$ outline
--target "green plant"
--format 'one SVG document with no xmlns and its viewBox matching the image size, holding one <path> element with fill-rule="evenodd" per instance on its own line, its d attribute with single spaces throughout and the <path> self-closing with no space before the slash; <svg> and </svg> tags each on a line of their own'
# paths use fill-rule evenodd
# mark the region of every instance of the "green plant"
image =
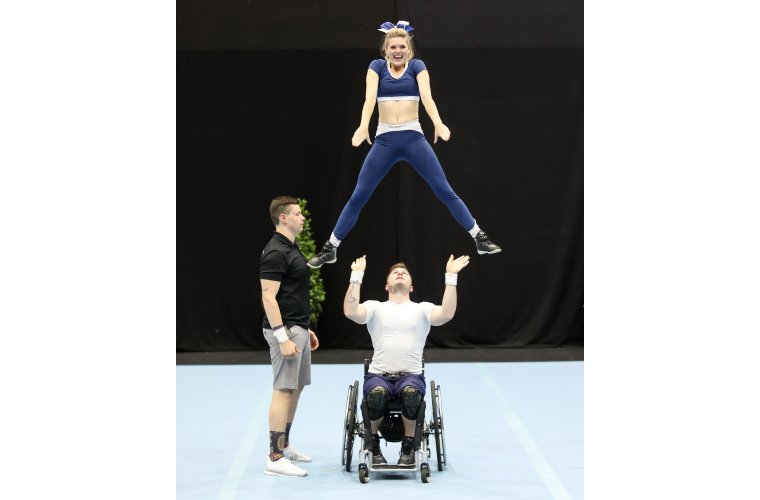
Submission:
<svg viewBox="0 0 760 500">
<path fill-rule="evenodd" d="M 325 298 L 325 292 L 322 279 L 320 276 L 320 269 L 316 269 L 310 268 L 311 273 L 309 290 L 310 296 L 310 321 L 312 328 L 316 329 L 316 324 L 322 311 L 322 303 Z M 299 243 L 299 248 L 307 260 L 315 256 L 317 252 L 316 244 L 312 236 L 309 213 L 306 208 L 307 200 L 303 199 L 299 199 L 299 204 L 302 214 L 305 217 L 303 230 L 298 234 L 296 238 Z"/>
</svg>

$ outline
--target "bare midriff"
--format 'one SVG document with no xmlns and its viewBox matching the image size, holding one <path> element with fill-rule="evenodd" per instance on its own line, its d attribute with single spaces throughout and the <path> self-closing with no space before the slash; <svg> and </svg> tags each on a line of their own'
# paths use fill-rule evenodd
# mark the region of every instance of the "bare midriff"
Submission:
<svg viewBox="0 0 760 500">
<path fill-rule="evenodd" d="M 378 102 L 379 118 L 379 122 L 391 125 L 399 125 L 419 118 L 419 102 L 415 101 L 384 101 Z"/>
</svg>

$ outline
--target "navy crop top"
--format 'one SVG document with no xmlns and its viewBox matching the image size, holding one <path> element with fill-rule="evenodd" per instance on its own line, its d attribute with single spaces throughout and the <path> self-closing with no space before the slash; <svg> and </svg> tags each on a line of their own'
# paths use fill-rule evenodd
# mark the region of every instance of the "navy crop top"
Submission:
<svg viewBox="0 0 760 500">
<path fill-rule="evenodd" d="M 418 84 L 416 78 L 418 74 L 427 69 L 424 63 L 418 59 L 413 59 L 407 63 L 404 73 L 398 78 L 392 77 L 388 68 L 389 62 L 384 59 L 373 60 L 369 68 L 377 73 L 379 77 L 377 96 L 377 101 L 408 100 L 419 101 L 420 95 Z"/>
</svg>

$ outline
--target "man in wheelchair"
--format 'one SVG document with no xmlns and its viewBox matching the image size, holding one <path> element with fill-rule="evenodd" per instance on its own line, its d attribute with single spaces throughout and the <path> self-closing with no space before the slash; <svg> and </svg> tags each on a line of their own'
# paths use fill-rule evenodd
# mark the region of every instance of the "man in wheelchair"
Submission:
<svg viewBox="0 0 760 500">
<path fill-rule="evenodd" d="M 374 352 L 370 368 L 364 379 L 363 394 L 367 401 L 370 416 L 372 437 L 372 465 L 388 464 L 381 452 L 378 432 L 389 401 L 401 402 L 404 436 L 398 466 L 413 467 L 415 462 L 413 446 L 417 411 L 426 393 L 422 362 L 424 345 L 431 326 L 443 325 L 452 319 L 455 313 L 457 301 L 456 286 L 458 272 L 469 264 L 469 256 L 463 256 L 456 259 L 452 255 L 446 265 L 445 288 L 442 304 L 438 306 L 428 302 L 414 303 L 409 298 L 413 289 L 411 276 L 403 263 L 394 264 L 387 275 L 385 288 L 388 293 L 388 302 L 369 301 L 359 304 L 360 288 L 366 266 L 366 255 L 352 262 L 350 283 L 344 302 L 344 315 L 358 324 L 366 324 L 372 339 Z"/>
</svg>

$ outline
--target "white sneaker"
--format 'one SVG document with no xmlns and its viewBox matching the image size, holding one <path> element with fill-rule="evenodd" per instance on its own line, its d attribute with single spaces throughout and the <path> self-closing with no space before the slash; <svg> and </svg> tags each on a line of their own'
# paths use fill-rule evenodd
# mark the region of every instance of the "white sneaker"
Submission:
<svg viewBox="0 0 760 500">
<path fill-rule="evenodd" d="M 302 477 L 307 475 L 307 471 L 299 468 L 292 464 L 290 460 L 284 457 L 273 462 L 268 457 L 266 467 L 263 474 L 269 475 L 287 477 Z"/>
<path fill-rule="evenodd" d="M 293 462 L 298 462 L 302 463 L 311 462 L 312 460 L 311 458 L 305 455 L 300 453 L 292 446 L 287 446 L 283 451 L 284 457 L 288 459 Z"/>
</svg>

